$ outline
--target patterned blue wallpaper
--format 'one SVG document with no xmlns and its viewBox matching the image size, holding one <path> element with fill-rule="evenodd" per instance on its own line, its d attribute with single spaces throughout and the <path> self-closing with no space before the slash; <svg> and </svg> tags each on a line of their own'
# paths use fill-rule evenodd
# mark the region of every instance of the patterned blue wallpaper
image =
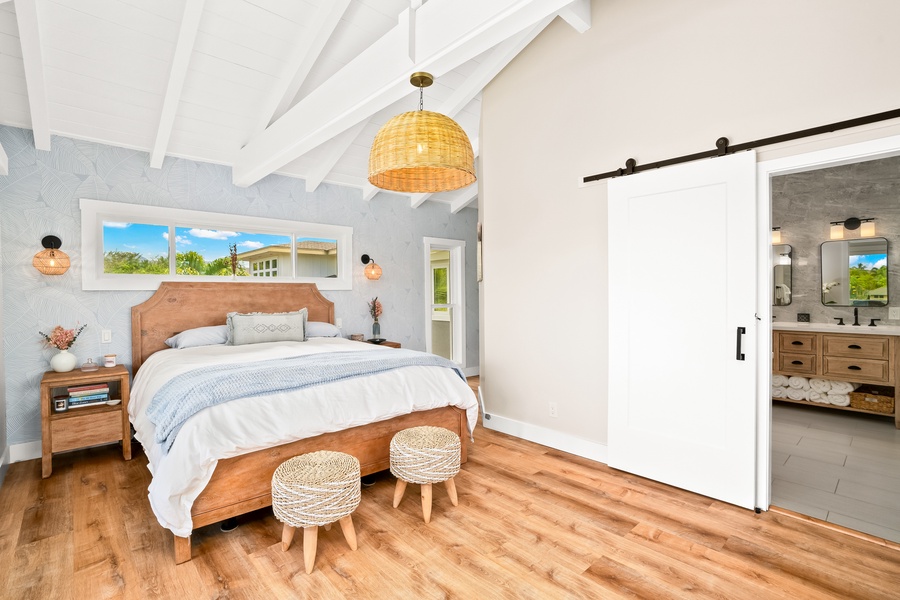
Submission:
<svg viewBox="0 0 900 600">
<path fill-rule="evenodd" d="M 30 130 L 0 126 L 0 141 L 9 158 L 9 176 L 0 176 L 0 240 L 2 246 L 3 344 L 5 352 L 8 445 L 40 440 L 39 381 L 53 352 L 42 347 L 38 333 L 59 324 L 70 327 L 79 322 L 88 326 L 73 348 L 80 363 L 91 357 L 96 363 L 104 352 L 118 353 L 121 362 L 130 365 L 130 308 L 151 296 L 147 291 L 81 291 L 80 198 L 85 198 L 340 225 L 353 227 L 354 278 L 352 291 L 323 291 L 335 304 L 336 316 L 342 318 L 344 334 L 372 332 L 366 302 L 377 294 L 385 308 L 380 320 L 383 336 L 402 343 L 404 347 L 425 350 L 423 236 L 466 240 L 467 367 L 478 366 L 478 292 L 475 276 L 475 236 L 477 213 L 472 207 L 451 215 L 448 205 L 428 202 L 414 210 L 404 197 L 381 194 L 367 203 L 358 189 L 325 184 L 308 194 L 303 180 L 273 174 L 247 189 L 231 185 L 231 167 L 167 157 L 161 169 L 150 168 L 148 153 L 55 136 L 49 152 L 35 150 Z M 49 233 L 61 237 L 64 251 L 72 258 L 72 268 L 62 276 L 44 276 L 31 267 L 32 256 L 41 249 L 40 239 Z M 358 255 L 370 253 L 385 270 L 382 279 L 371 282 L 364 277 Z M 113 344 L 100 344 L 100 329 L 112 329 Z"/>
</svg>

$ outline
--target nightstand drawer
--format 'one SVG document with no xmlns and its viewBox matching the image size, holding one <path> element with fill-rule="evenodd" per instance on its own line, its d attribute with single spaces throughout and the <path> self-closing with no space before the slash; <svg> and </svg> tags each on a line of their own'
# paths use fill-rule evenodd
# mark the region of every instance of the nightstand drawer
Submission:
<svg viewBox="0 0 900 600">
<path fill-rule="evenodd" d="M 823 374 L 827 376 L 838 377 L 846 381 L 890 382 L 889 361 L 825 356 Z"/>
<path fill-rule="evenodd" d="M 63 419 L 54 420 L 50 423 L 52 444 L 51 452 L 57 452 L 117 441 L 122 439 L 123 433 L 123 417 L 120 409 L 105 412 L 81 415 L 68 415 Z M 92 410 L 88 408 L 79 409 L 71 409 L 71 411 Z"/>
<path fill-rule="evenodd" d="M 783 352 L 779 354 L 779 359 L 778 372 L 785 373 L 803 375 L 816 375 L 816 356 L 813 354 L 802 354 Z"/>
<path fill-rule="evenodd" d="M 888 360 L 889 356 L 890 341 L 888 337 L 874 336 L 851 336 L 843 335 L 839 336 L 829 335 L 823 335 L 823 353 L 830 356 L 853 357 Z"/>
</svg>

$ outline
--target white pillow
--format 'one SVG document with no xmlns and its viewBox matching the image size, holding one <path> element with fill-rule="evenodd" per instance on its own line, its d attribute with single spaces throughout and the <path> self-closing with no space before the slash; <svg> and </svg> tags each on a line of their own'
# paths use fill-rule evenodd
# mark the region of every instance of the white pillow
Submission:
<svg viewBox="0 0 900 600">
<path fill-rule="evenodd" d="M 165 342 L 169 347 L 180 349 L 201 346 L 225 344 L 228 338 L 228 329 L 227 325 L 216 325 L 189 329 L 179 333 L 169 338 Z"/>
<path fill-rule="evenodd" d="M 308 321 L 306 325 L 306 337 L 341 337 L 342 335 L 340 328 L 330 323 L 324 322 Z"/>
<path fill-rule="evenodd" d="M 295 312 L 281 313 L 253 313 L 245 314 L 234 312 L 227 314 L 228 335 L 229 343 L 233 345 L 240 345 L 278 341 L 306 341 L 305 329 L 307 318 L 307 308 Z"/>
</svg>

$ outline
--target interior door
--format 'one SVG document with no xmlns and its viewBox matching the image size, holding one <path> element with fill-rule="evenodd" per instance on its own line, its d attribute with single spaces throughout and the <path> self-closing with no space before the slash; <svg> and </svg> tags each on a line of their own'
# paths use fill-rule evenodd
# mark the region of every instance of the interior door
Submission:
<svg viewBox="0 0 900 600">
<path fill-rule="evenodd" d="M 609 293 L 609 411 L 608 454 L 610 466 L 748 508 L 755 507 L 756 391 L 756 179 L 756 153 L 750 151 L 610 180 L 608 189 Z"/>
</svg>

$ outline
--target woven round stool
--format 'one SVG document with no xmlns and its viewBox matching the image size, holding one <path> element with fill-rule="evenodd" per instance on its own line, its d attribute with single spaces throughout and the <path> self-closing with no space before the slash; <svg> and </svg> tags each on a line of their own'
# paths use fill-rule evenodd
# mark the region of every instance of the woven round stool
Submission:
<svg viewBox="0 0 900 600">
<path fill-rule="evenodd" d="M 408 482 L 420 484 L 422 506 L 425 523 L 430 522 L 432 501 L 432 484 L 444 482 L 453 506 L 458 506 L 458 501 L 454 478 L 460 469 L 461 451 L 461 443 L 458 435 L 444 428 L 429 426 L 421 426 L 403 430 L 394 435 L 390 444 L 390 470 L 397 480 L 392 507 L 397 508 L 402 499 Z"/>
<path fill-rule="evenodd" d="M 291 458 L 277 467 L 272 476 L 272 506 L 275 517 L 284 524 L 282 535 L 282 550 L 288 551 L 296 528 L 302 527 L 304 532 L 304 561 L 307 574 L 313 570 L 317 545 L 318 526 L 329 528 L 331 523 L 338 521 L 351 550 L 357 550 L 357 542 L 351 514 L 360 503 L 360 466 L 357 458 L 344 453 L 329 451 L 318 451 Z"/>
</svg>

